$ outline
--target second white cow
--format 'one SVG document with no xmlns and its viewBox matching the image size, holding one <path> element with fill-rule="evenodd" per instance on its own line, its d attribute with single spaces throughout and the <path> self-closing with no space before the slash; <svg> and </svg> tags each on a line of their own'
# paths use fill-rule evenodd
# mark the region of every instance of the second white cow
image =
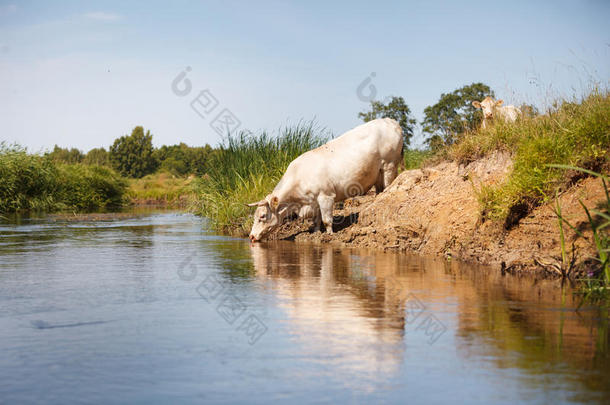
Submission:
<svg viewBox="0 0 610 405">
<path fill-rule="evenodd" d="M 301 155 L 291 162 L 283 176 L 272 192 L 262 200 L 248 205 L 257 207 L 254 216 L 254 222 L 250 235 L 251 241 L 258 241 L 280 225 L 286 216 L 298 212 L 300 216 L 314 216 L 315 231 L 319 231 L 322 221 L 328 233 L 332 233 L 333 213 L 334 203 L 352 197 L 365 194 L 375 185 L 377 194 L 391 184 L 397 175 L 397 171 L 402 159 L 403 135 L 400 125 L 394 119 L 384 118 L 374 120 L 359 126 L 330 141 L 324 145 Z"/>
<path fill-rule="evenodd" d="M 503 100 L 494 101 L 491 97 L 487 97 L 482 101 L 473 101 L 472 104 L 476 109 L 482 109 L 484 115 L 482 125 L 483 129 L 487 128 L 488 123 L 496 117 L 498 117 L 508 122 L 514 122 L 521 114 L 520 109 L 512 105 L 507 106 L 503 106 Z"/>
</svg>

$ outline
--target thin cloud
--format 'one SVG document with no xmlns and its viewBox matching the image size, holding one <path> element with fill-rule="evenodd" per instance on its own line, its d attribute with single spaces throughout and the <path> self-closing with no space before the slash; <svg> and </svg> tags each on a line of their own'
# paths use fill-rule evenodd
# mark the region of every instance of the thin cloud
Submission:
<svg viewBox="0 0 610 405">
<path fill-rule="evenodd" d="M 108 22 L 117 21 L 123 18 L 122 16 L 117 14 L 100 11 L 95 11 L 97 12 L 91 12 L 83 14 L 85 18 L 91 19 L 99 21 L 104 21 Z"/>
</svg>

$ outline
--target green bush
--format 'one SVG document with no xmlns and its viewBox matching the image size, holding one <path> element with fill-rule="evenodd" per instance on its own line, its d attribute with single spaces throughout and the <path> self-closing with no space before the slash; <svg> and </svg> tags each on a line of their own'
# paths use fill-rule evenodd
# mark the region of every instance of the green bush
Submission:
<svg viewBox="0 0 610 405">
<path fill-rule="evenodd" d="M 59 184 L 60 195 L 62 204 L 67 208 L 83 211 L 118 208 L 122 205 L 124 196 L 127 186 L 127 181 L 110 168 L 101 166 L 85 165 L 63 165 L 58 168 L 60 173 Z"/>
<path fill-rule="evenodd" d="M 66 209 L 77 210 L 93 210 L 110 208 L 120 206 L 126 189 L 126 181 L 110 168 L 95 166 L 60 164 L 55 163 L 51 157 L 27 153 L 26 149 L 16 145 L 9 145 L 2 143 L 0 148 L 0 212 L 33 211 L 54 211 Z"/>
<path fill-rule="evenodd" d="M 404 152 L 404 162 L 406 170 L 417 169 L 421 168 L 427 160 L 433 156 L 433 152 L 431 150 L 427 149 L 422 150 L 418 149 L 406 149 Z"/>
<path fill-rule="evenodd" d="M 58 182 L 59 173 L 51 158 L 28 154 L 25 149 L 17 145 L 9 145 L 1 142 L 0 147 L 0 212 L 12 212 L 24 210 L 52 210 L 57 206 Z"/>
</svg>

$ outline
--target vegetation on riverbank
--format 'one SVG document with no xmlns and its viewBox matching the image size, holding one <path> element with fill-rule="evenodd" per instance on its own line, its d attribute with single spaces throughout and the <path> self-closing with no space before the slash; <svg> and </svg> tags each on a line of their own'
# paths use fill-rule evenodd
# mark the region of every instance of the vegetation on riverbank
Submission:
<svg viewBox="0 0 610 405">
<path fill-rule="evenodd" d="M 158 205 L 170 208 L 185 207 L 193 196 L 193 191 L 191 186 L 194 176 L 184 177 L 177 176 L 166 172 L 160 172 L 147 175 L 139 179 L 129 179 L 129 186 L 126 193 L 126 196 L 130 203 L 136 205 Z"/>
<path fill-rule="evenodd" d="M 588 207 L 579 199 L 579 203 L 586 214 L 591 241 L 595 247 L 596 254 L 591 257 L 593 264 L 589 270 L 588 278 L 585 280 L 584 287 L 585 294 L 590 298 L 596 299 L 608 297 L 610 292 L 607 287 L 610 286 L 610 192 L 608 186 L 610 178 L 606 175 L 589 170 L 572 166 L 560 165 L 551 165 L 559 169 L 572 170 L 596 177 L 601 181 L 606 201 L 600 201 L 597 207 Z M 555 213 L 558 219 L 561 254 L 561 262 L 558 270 L 563 277 L 569 277 L 574 265 L 574 256 L 569 258 L 564 229 L 564 224 L 582 238 L 587 238 L 582 227 L 573 225 L 570 219 L 563 215 L 558 197 L 556 203 Z"/>
<path fill-rule="evenodd" d="M 461 142 L 451 146 L 447 152 L 449 158 L 466 163 L 498 150 L 505 150 L 513 155 L 513 168 L 506 181 L 501 184 L 480 188 L 480 201 L 483 218 L 506 221 L 506 228 L 513 226 L 534 207 L 548 201 L 554 196 L 557 189 L 562 190 L 584 176 L 582 172 L 574 171 L 566 171 L 548 165 L 559 164 L 575 166 L 599 172 L 607 170 L 610 165 L 610 93 L 596 91 L 579 101 L 557 103 L 547 114 L 534 117 L 524 117 L 514 123 L 497 122 L 487 129 L 483 129 L 465 134 Z"/>
<path fill-rule="evenodd" d="M 10 146 L 2 143 L 0 149 L 0 212 L 36 211 L 85 210 L 102 210 L 120 207 L 127 185 L 126 181 L 110 168 L 95 165 L 69 164 L 57 163 L 48 157 L 35 154 L 28 154 L 25 149 L 15 145 Z"/>
<path fill-rule="evenodd" d="M 155 148 L 152 144 L 152 135 L 141 127 L 135 127 L 131 134 L 118 138 L 109 150 L 97 147 L 85 154 L 78 150 L 55 147 L 53 151 L 44 155 L 28 154 L 22 147 L 2 145 L 0 152 L 0 212 L 27 210 L 49 211 L 66 210 L 85 211 L 111 209 L 125 203 L 186 206 L 194 212 L 209 218 L 212 227 L 222 232 L 244 234 L 250 229 L 252 209 L 244 204 L 261 199 L 274 188 L 290 162 L 301 154 L 326 142 L 331 135 L 311 123 L 301 123 L 297 126 L 282 128 L 277 134 L 244 132 L 228 135 L 218 147 L 190 147 L 184 144 Z M 404 159 L 405 169 L 415 169 L 445 161 L 466 164 L 500 151 L 510 155 L 512 164 L 506 177 L 496 182 L 485 184 L 472 183 L 477 193 L 480 206 L 481 221 L 499 223 L 508 231 L 537 207 L 549 202 L 588 174 L 575 170 L 564 170 L 554 165 L 568 165 L 606 174 L 610 166 L 610 96 L 607 90 L 597 90 L 582 98 L 558 102 L 542 115 L 533 106 L 520 106 L 525 113 L 514 124 L 497 120 L 485 129 L 480 129 L 481 112 L 471 107 L 472 100 L 494 92 L 480 82 L 443 94 L 436 105 L 426 108 L 423 129 L 429 136 L 425 149 L 405 149 Z M 404 100 L 395 97 L 386 105 L 377 102 L 370 113 L 360 113 L 364 120 L 387 115 L 399 119 L 412 134 L 415 123 Z M 608 214 L 607 209 L 598 207 L 593 222 Z M 599 231 L 607 239 L 608 226 Z"/>
</svg>

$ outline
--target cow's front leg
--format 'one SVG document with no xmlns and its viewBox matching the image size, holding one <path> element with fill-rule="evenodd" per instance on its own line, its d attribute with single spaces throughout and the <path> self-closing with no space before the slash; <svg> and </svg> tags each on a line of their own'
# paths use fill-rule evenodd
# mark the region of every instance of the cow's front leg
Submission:
<svg viewBox="0 0 610 405">
<path fill-rule="evenodd" d="M 333 222 L 334 197 L 328 196 L 318 196 L 318 202 L 320 209 L 320 213 L 322 218 L 322 222 L 323 222 L 326 228 L 326 233 L 333 234 L 332 226 Z"/>
<path fill-rule="evenodd" d="M 320 232 L 321 230 L 321 216 L 318 208 L 314 213 L 313 219 L 314 227 L 314 232 Z"/>
<path fill-rule="evenodd" d="M 314 201 L 310 206 L 312 218 L 313 226 L 314 226 L 313 230 L 314 234 L 315 232 L 319 232 L 321 229 L 321 222 L 320 209 L 317 203 L 317 200 L 314 200 Z"/>
</svg>

